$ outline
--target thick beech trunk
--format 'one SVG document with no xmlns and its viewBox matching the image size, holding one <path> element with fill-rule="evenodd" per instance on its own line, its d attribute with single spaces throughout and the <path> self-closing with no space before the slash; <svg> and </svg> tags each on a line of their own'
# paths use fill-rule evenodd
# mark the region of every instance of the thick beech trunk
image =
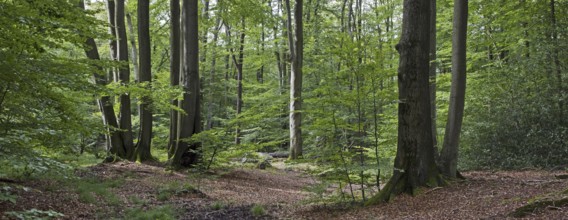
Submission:
<svg viewBox="0 0 568 220">
<path fill-rule="evenodd" d="M 182 40 L 182 68 L 180 76 L 180 82 L 184 89 L 183 100 L 180 104 L 180 108 L 187 114 L 180 114 L 178 117 L 178 141 L 173 155 L 170 159 L 170 165 L 174 167 L 187 167 L 196 163 L 199 158 L 200 143 L 188 141 L 193 135 L 202 132 L 200 109 L 201 108 L 200 93 L 199 70 L 198 62 L 199 60 L 198 19 L 198 4 L 197 0 L 185 0 L 183 4 L 182 13 L 182 22 L 183 26 L 181 30 Z"/>
<path fill-rule="evenodd" d="M 430 0 L 404 0 L 403 21 L 401 38 L 396 47 L 400 54 L 398 74 L 399 97 L 398 120 L 398 139 L 397 154 L 395 160 L 393 175 L 381 192 L 369 200 L 366 204 L 372 204 L 387 201 L 394 195 L 402 193 L 416 194 L 419 187 L 434 187 L 443 183 L 434 159 L 435 151 L 433 146 L 430 115 L 429 72 L 430 4 Z"/>
<path fill-rule="evenodd" d="M 178 86 L 180 77 L 180 48 L 181 44 L 180 37 L 180 0 L 170 0 L 171 25 L 170 30 L 170 86 Z M 175 145 L 177 142 L 177 132 L 178 112 L 174 110 L 170 110 L 170 124 L 169 135 L 168 152 L 168 156 L 172 156 L 175 151 Z M 173 99 L 171 103 L 174 107 L 178 105 L 178 101 Z"/>
<path fill-rule="evenodd" d="M 430 88 L 429 86 L 430 91 L 431 113 L 431 117 L 432 135 L 433 145 L 437 152 L 438 146 L 437 148 L 438 143 L 437 138 L 437 127 L 436 123 L 437 119 L 436 98 L 436 54 L 437 50 L 436 37 L 436 0 L 430 0 L 430 8 L 431 12 L 430 19 L 430 59 L 429 80 Z"/>
<path fill-rule="evenodd" d="M 139 56 L 139 63 L 140 67 L 138 76 L 139 83 L 148 83 L 146 87 L 147 89 L 151 89 L 150 82 L 151 84 L 151 54 L 150 39 L 149 22 L 150 24 L 149 15 L 149 0 L 138 0 L 138 39 L 140 55 Z M 150 97 L 143 97 L 139 106 L 140 128 L 139 136 L 135 154 L 135 159 L 141 161 L 151 160 L 152 158 L 150 150 L 152 137 L 152 123 L 153 119 L 152 112 L 150 108 Z"/>
<path fill-rule="evenodd" d="M 130 71 L 128 63 L 128 46 L 125 22 L 125 4 L 124 0 L 115 0 L 115 29 L 118 38 L 117 49 L 117 60 L 123 62 L 118 69 L 118 78 L 121 84 L 126 85 L 130 82 Z M 131 116 L 131 100 L 129 94 L 121 94 L 119 98 L 120 104 L 119 124 L 123 140 L 123 144 L 126 150 L 127 158 L 131 158 L 134 152 Z"/>
<path fill-rule="evenodd" d="M 303 0 L 296 0 L 294 15 L 295 31 L 292 26 L 292 19 L 290 5 L 290 0 L 286 0 L 286 4 L 288 17 L 288 33 L 291 61 L 292 65 L 290 79 L 290 109 L 289 113 L 290 139 L 290 159 L 297 159 L 302 156 L 303 151 L 302 148 L 301 121 L 302 99 L 301 95 L 302 87 L 302 77 L 303 55 Z"/>
</svg>

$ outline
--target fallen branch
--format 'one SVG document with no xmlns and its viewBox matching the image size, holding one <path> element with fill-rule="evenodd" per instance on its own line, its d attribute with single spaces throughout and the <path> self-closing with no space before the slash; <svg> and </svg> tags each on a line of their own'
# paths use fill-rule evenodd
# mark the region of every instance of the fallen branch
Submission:
<svg viewBox="0 0 568 220">
<path fill-rule="evenodd" d="M 11 183 L 22 183 L 21 181 L 10 179 L 4 178 L 0 178 L 0 182 Z"/>
</svg>

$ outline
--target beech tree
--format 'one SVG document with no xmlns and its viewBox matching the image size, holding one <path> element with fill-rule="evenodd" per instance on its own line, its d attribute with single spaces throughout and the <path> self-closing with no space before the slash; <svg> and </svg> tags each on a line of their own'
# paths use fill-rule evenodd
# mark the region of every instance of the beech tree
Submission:
<svg viewBox="0 0 568 220">
<path fill-rule="evenodd" d="M 170 86 L 178 86 L 180 78 L 180 48 L 181 44 L 180 37 L 180 0 L 170 0 L 170 13 L 171 17 L 170 30 Z M 171 156 L 174 152 L 176 147 L 175 146 L 177 142 L 178 123 L 178 112 L 173 109 L 170 112 L 169 142 L 168 145 L 168 156 Z M 171 105 L 178 106 L 178 101 L 173 99 Z"/>
<path fill-rule="evenodd" d="M 456 178 L 457 172 L 458 149 L 462 124 L 464 108 L 466 84 L 466 40 L 467 28 L 468 6 L 468 0 L 454 0 L 454 15 L 453 24 L 452 47 L 452 81 L 450 95 L 450 103 L 446 128 L 442 151 L 440 157 L 440 164 L 442 173 L 447 176 Z"/>
<path fill-rule="evenodd" d="M 117 53 L 116 59 L 122 62 L 118 69 L 117 77 L 121 84 L 126 85 L 130 82 L 130 70 L 128 62 L 128 44 L 126 32 L 125 17 L 125 0 L 115 0 L 114 26 L 117 38 Z M 119 96 L 120 105 L 119 123 L 123 139 L 123 143 L 125 150 L 126 158 L 132 158 L 134 153 L 132 129 L 131 112 L 131 100 L 129 94 L 124 93 Z"/>
<path fill-rule="evenodd" d="M 402 32 L 400 40 L 396 47 L 400 55 L 398 74 L 399 101 L 398 108 L 398 142 L 393 174 L 381 192 L 369 200 L 366 204 L 373 204 L 378 202 L 387 201 L 394 195 L 402 193 L 416 194 L 418 187 L 433 187 L 443 184 L 440 174 L 435 161 L 435 150 L 433 146 L 430 115 L 429 75 L 430 21 L 430 0 L 404 0 Z"/>
<path fill-rule="evenodd" d="M 195 134 L 202 132 L 201 117 L 201 101 L 199 71 L 199 67 L 198 63 L 199 59 L 198 20 L 198 4 L 197 0 L 186 0 L 183 2 L 182 15 L 182 26 L 181 30 L 182 40 L 181 54 L 182 58 L 180 81 L 183 88 L 183 101 L 180 102 L 179 106 L 185 113 L 178 116 L 178 135 L 176 147 L 172 156 L 170 156 L 170 165 L 174 167 L 185 167 L 193 165 L 198 162 L 200 143 L 188 140 Z"/>
<path fill-rule="evenodd" d="M 292 25 L 292 16 L 290 6 L 290 0 L 286 0 L 286 5 L 288 18 L 287 22 L 288 30 L 288 37 L 291 63 L 290 88 L 290 109 L 289 113 L 290 139 L 290 159 L 297 159 L 302 156 L 303 151 L 302 148 L 302 136 L 301 131 L 302 119 L 301 115 L 302 107 L 302 80 L 303 52 L 304 48 L 303 41 L 303 0 L 296 0 L 294 15 L 295 30 Z"/>
<path fill-rule="evenodd" d="M 147 89 L 151 89 L 151 62 L 150 27 L 149 10 L 150 2 L 147 0 L 138 0 L 138 27 L 139 57 L 139 70 L 138 77 L 139 83 L 148 83 L 144 85 Z M 150 103 L 149 95 L 144 95 L 141 100 L 141 104 L 139 106 L 140 129 L 136 151 L 134 156 L 137 160 L 144 161 L 152 159 L 150 151 L 152 136 L 152 124 L 153 118 Z"/>
</svg>

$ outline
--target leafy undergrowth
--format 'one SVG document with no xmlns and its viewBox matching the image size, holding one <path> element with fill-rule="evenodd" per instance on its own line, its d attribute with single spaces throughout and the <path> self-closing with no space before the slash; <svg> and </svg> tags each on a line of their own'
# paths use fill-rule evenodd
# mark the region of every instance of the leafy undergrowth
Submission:
<svg viewBox="0 0 568 220">
<path fill-rule="evenodd" d="M 369 207 L 348 207 L 336 204 L 318 204 L 306 205 L 305 201 L 313 197 L 312 193 L 305 190 L 309 186 L 316 186 L 317 180 L 300 172 L 277 169 L 266 170 L 248 169 L 219 170 L 200 174 L 166 171 L 163 167 L 124 162 L 110 164 L 101 164 L 76 171 L 76 179 L 52 179 L 32 180 L 20 183 L 0 183 L 5 199 L 0 200 L 0 219 L 24 217 L 32 218 L 97 219 L 309 219 L 458 219 L 505 218 L 517 208 L 527 204 L 540 195 L 545 195 L 567 189 L 568 180 L 554 177 L 567 172 L 530 171 L 508 172 L 465 172 L 466 180 L 443 188 L 429 189 L 417 197 L 400 196 L 390 203 Z M 524 218 L 561 219 L 568 216 L 568 207 L 558 207 L 551 205 L 527 214 Z"/>
</svg>

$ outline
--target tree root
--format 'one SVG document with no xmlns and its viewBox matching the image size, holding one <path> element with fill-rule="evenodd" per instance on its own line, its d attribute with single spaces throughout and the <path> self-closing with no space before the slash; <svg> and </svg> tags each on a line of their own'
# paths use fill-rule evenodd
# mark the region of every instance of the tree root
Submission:
<svg viewBox="0 0 568 220">
<path fill-rule="evenodd" d="M 568 206 L 568 190 L 565 191 L 560 193 L 559 192 L 560 196 L 557 195 L 540 199 L 520 207 L 516 209 L 508 215 L 510 217 L 521 218 L 526 216 L 532 213 L 552 207 L 559 207 Z"/>
</svg>

